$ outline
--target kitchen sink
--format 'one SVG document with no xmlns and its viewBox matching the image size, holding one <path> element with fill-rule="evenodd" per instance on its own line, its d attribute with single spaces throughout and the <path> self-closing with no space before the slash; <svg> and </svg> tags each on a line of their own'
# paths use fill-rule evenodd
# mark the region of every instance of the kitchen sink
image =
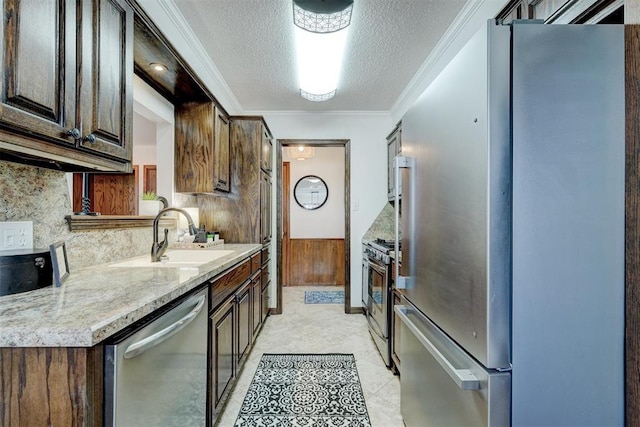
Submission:
<svg viewBox="0 0 640 427">
<path fill-rule="evenodd" d="M 197 267 L 228 255 L 235 251 L 229 250 L 218 250 L 220 249 L 206 250 L 175 249 L 173 250 L 167 250 L 164 255 L 168 258 L 160 262 L 151 262 L 150 255 L 146 255 L 111 264 L 110 267 L 147 267 L 158 268 L 169 267 L 173 268 L 188 267 Z"/>
</svg>

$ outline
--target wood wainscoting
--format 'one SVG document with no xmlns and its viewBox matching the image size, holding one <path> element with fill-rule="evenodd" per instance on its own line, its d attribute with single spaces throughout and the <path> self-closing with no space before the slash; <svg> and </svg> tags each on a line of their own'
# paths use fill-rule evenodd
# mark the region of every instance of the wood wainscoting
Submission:
<svg viewBox="0 0 640 427">
<path fill-rule="evenodd" d="M 345 286 L 345 244 L 344 239 L 290 239 L 290 286 L 309 285 L 324 285 Z"/>
</svg>

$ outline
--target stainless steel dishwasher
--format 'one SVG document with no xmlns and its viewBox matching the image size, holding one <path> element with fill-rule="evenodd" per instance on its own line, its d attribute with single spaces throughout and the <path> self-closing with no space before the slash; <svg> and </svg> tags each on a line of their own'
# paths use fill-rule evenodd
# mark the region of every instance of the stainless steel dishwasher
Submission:
<svg viewBox="0 0 640 427">
<path fill-rule="evenodd" d="M 158 426 L 167 427 L 206 426 L 207 342 L 207 290 L 205 289 L 174 305 L 170 305 L 159 314 L 131 331 L 125 331 L 113 340 L 106 343 L 104 356 L 105 364 L 105 426 Z"/>
</svg>

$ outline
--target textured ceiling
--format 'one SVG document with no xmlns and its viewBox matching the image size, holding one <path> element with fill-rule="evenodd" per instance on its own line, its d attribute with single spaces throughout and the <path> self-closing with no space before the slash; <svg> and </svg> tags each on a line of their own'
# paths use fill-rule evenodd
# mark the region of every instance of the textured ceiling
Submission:
<svg viewBox="0 0 640 427">
<path fill-rule="evenodd" d="M 355 0 L 341 77 L 336 97 L 326 102 L 311 102 L 299 97 L 295 60 L 291 0 L 175 0 L 176 5 L 193 31 L 199 39 L 244 110 L 255 111 L 383 111 L 389 110 L 463 6 L 466 0 Z"/>
</svg>

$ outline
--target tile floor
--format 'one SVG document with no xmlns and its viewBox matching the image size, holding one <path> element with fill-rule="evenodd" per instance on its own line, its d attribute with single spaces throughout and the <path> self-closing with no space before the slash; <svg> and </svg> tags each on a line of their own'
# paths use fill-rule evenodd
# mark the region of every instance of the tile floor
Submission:
<svg viewBox="0 0 640 427">
<path fill-rule="evenodd" d="M 400 413 L 400 387 L 399 378 L 386 368 L 368 331 L 366 319 L 363 315 L 355 314 L 350 315 L 344 314 L 344 304 L 304 304 L 304 292 L 308 290 L 333 290 L 328 287 L 284 287 L 283 292 L 283 315 L 269 316 L 255 343 L 227 404 L 219 419 L 219 427 L 233 426 L 247 389 L 252 379 L 258 363 L 263 353 L 353 353 L 364 394 L 372 427 L 404 427 Z"/>
</svg>

